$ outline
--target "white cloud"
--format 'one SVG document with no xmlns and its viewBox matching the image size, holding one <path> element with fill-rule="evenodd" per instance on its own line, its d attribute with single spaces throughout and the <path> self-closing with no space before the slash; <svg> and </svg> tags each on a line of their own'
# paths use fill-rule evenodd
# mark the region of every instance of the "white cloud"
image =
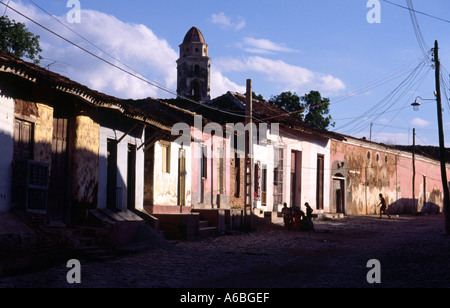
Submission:
<svg viewBox="0 0 450 308">
<path fill-rule="evenodd" d="M 343 81 L 330 75 L 318 73 L 302 67 L 291 65 L 281 60 L 273 60 L 257 56 L 245 58 L 242 60 L 231 58 L 216 59 L 215 63 L 222 72 L 255 72 L 262 73 L 268 81 L 278 84 L 282 91 L 291 91 L 295 92 L 315 90 L 323 92 L 327 95 L 331 93 L 335 93 L 345 89 L 345 85 Z"/>
<path fill-rule="evenodd" d="M 178 52 L 171 47 L 167 41 L 157 36 L 151 29 L 141 24 L 126 23 L 111 15 L 91 10 L 81 10 L 81 23 L 67 25 L 87 40 L 94 43 L 101 51 L 60 24 L 51 17 L 34 8 L 33 6 L 11 1 L 11 6 L 40 23 L 47 26 L 64 37 L 85 48 L 97 55 L 139 76 L 144 76 L 165 88 L 170 90 L 171 94 L 142 81 L 100 60 L 33 24 L 13 12 L 8 12 L 9 17 L 18 21 L 25 22 L 32 32 L 41 36 L 40 43 L 43 50 L 42 55 L 53 61 L 43 61 L 43 65 L 58 60 L 50 68 L 63 75 L 88 87 L 106 94 L 122 98 L 143 98 L 147 97 L 168 98 L 175 97 L 177 81 L 176 61 L 179 57 Z M 212 98 L 221 95 L 228 91 L 245 92 L 245 88 L 234 83 L 213 66 L 211 70 L 211 82 Z M 57 19 L 67 24 L 65 14 Z M 242 26 L 237 23 L 234 28 Z M 134 72 L 133 67 L 140 73 Z"/>
<path fill-rule="evenodd" d="M 11 2 L 12 6 L 21 12 L 40 23 L 45 25 L 59 34 L 104 59 L 134 74 L 144 76 L 151 80 L 156 80 L 161 86 L 172 90 L 176 89 L 176 61 L 178 54 L 164 39 L 160 38 L 150 29 L 143 25 L 122 22 L 113 16 L 101 12 L 90 10 L 81 10 L 81 23 L 68 25 L 77 33 L 86 39 L 85 40 L 57 22 L 51 17 L 29 6 L 18 3 Z M 32 32 L 41 35 L 42 57 L 66 63 L 64 72 L 57 72 L 100 92 L 123 98 L 164 97 L 174 97 L 174 95 L 161 90 L 118 69 L 98 59 L 76 47 L 32 24 L 12 12 L 8 12 L 9 17 L 19 21 L 25 22 Z M 66 23 L 65 16 L 60 16 L 59 20 Z M 93 44 L 102 50 L 96 49 Z M 132 70 L 134 68 L 138 73 Z"/>
<path fill-rule="evenodd" d="M 211 88 L 211 98 L 214 98 L 222 95 L 229 91 L 241 93 L 245 93 L 246 89 L 246 87 L 244 86 L 240 86 L 235 83 L 231 81 L 226 77 L 218 70 L 216 70 L 214 66 L 212 66 L 211 71 L 211 79 L 210 81 L 213 86 Z"/>
<path fill-rule="evenodd" d="M 235 31 L 243 29 L 246 25 L 245 21 L 242 17 L 238 16 L 236 21 L 234 21 L 228 16 L 226 16 L 224 12 L 222 12 L 218 14 L 213 14 L 210 19 L 210 20 L 213 24 L 217 24 L 222 26 L 222 28 L 227 29 L 235 30 Z"/>
<path fill-rule="evenodd" d="M 247 37 L 243 39 L 243 43 L 238 44 L 238 46 L 246 51 L 251 53 L 262 54 L 272 54 L 278 52 L 294 52 L 297 50 L 292 49 L 281 43 L 276 43 L 266 39 L 258 39 Z"/>
<path fill-rule="evenodd" d="M 427 121 L 419 118 L 416 118 L 412 120 L 411 123 L 412 126 L 425 127 L 430 125 L 430 122 Z"/>
</svg>

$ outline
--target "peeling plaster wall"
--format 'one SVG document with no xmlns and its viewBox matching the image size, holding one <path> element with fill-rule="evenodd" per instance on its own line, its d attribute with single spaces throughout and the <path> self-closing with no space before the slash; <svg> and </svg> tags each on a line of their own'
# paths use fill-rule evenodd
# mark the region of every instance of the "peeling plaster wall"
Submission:
<svg viewBox="0 0 450 308">
<path fill-rule="evenodd" d="M 72 198 L 74 206 L 81 205 L 84 207 L 92 209 L 97 207 L 99 172 L 99 151 L 100 129 L 99 124 L 87 116 L 78 115 L 71 120 L 70 129 L 71 133 L 70 144 L 72 163 Z"/>
<path fill-rule="evenodd" d="M 414 213 L 421 210 L 426 203 L 431 203 L 426 206 L 440 207 L 441 212 L 443 207 L 442 186 L 439 162 L 416 155 L 415 203 L 413 202 L 412 185 L 413 171 L 412 154 L 391 149 L 377 144 L 352 139 L 348 142 L 331 141 L 331 182 L 334 176 L 339 175 L 345 177 L 345 215 L 368 215 L 379 214 L 379 194 L 382 193 L 388 205 L 388 212 L 397 214 Z M 330 194 L 331 212 L 336 213 L 335 188 L 332 184 Z"/>
<path fill-rule="evenodd" d="M 193 126 L 191 133 L 198 142 L 191 143 L 191 150 L 192 156 L 190 157 L 191 165 L 191 176 L 190 174 L 192 192 L 191 205 L 197 209 L 209 209 L 214 208 L 229 209 L 231 196 L 231 183 L 233 179 L 231 177 L 231 169 L 235 167 L 230 165 L 232 156 L 234 156 L 231 151 L 231 142 L 220 129 L 216 131 L 212 129 L 216 134 L 212 139 L 209 131 L 205 128 L 206 133 L 197 131 Z M 219 193 L 218 186 L 218 164 L 219 160 L 218 149 L 224 149 L 223 166 L 223 190 Z M 201 146 L 205 146 L 207 150 L 207 175 L 206 179 L 201 180 Z M 204 181 L 203 202 L 201 202 L 201 181 Z"/>
<path fill-rule="evenodd" d="M 178 205 L 178 160 L 180 145 L 174 142 L 170 143 L 170 173 L 163 172 L 162 164 L 163 160 L 162 155 L 162 147 L 161 142 L 156 142 L 154 146 L 154 170 L 153 205 L 172 206 Z M 183 146 L 186 156 L 186 183 L 185 196 L 186 206 L 191 206 L 191 175 L 192 171 L 191 158 L 191 147 Z"/>
<path fill-rule="evenodd" d="M 9 211 L 11 206 L 11 195 L 12 163 L 14 147 L 13 137 L 14 135 L 14 100 L 4 96 L 0 96 L 0 156 L 2 159 L 0 161 L 0 213 L 3 212 Z"/>
<path fill-rule="evenodd" d="M 45 163 L 49 165 L 49 172 L 51 172 L 52 150 L 53 124 L 53 108 L 46 105 L 40 104 L 36 104 L 37 108 L 38 115 L 36 119 L 34 131 L 34 160 L 40 162 Z"/>
</svg>

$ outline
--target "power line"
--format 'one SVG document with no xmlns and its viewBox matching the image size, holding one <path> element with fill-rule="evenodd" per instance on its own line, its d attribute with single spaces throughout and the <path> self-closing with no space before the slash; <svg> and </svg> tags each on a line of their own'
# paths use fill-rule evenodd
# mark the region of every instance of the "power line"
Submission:
<svg viewBox="0 0 450 308">
<path fill-rule="evenodd" d="M 381 115 L 387 112 L 395 104 L 389 104 L 395 97 L 401 89 L 407 85 L 406 88 L 410 87 L 411 85 L 420 73 L 426 63 L 426 59 L 422 59 L 422 60 L 399 85 L 378 103 L 368 110 L 359 116 L 356 120 L 350 121 L 343 125 L 335 129 L 335 131 L 341 130 L 350 126 L 351 128 L 346 131 L 351 132 L 356 130 L 363 125 L 365 126 L 366 118 L 374 117 L 374 115 Z M 372 121 L 376 120 L 379 116 L 372 120 Z M 362 119 L 359 122 L 358 119 Z M 364 120 L 364 123 L 360 122 Z"/>
<path fill-rule="evenodd" d="M 189 98 L 179 95 L 175 92 L 164 87 L 156 83 L 143 78 L 144 77 L 139 76 L 134 73 L 130 72 L 123 68 L 97 55 L 83 47 L 73 42 L 45 26 L 41 24 L 8 5 L 0 1 L 0 5 L 1 4 L 15 12 L 40 27 L 83 51 L 113 67 L 127 74 L 148 84 L 178 97 L 185 100 L 212 110 L 231 115 L 244 118 L 248 117 L 245 115 L 239 114 L 216 108 L 210 106 L 193 100 Z"/>
<path fill-rule="evenodd" d="M 355 96 L 361 93 L 378 87 L 383 85 L 392 80 L 396 79 L 400 77 L 402 72 L 409 68 L 411 63 L 407 63 L 409 64 L 405 65 L 398 70 L 392 73 L 388 73 L 375 80 L 371 81 L 364 85 L 360 86 L 354 90 L 348 92 L 348 93 L 334 99 L 330 99 L 329 104 L 336 104 L 341 102 L 347 99 Z M 264 120 L 275 119 L 284 116 L 303 112 L 307 109 L 305 108 L 297 110 L 290 112 L 286 112 L 286 113 L 263 119 Z M 326 102 L 311 107 L 311 108 L 320 106 L 328 103 Z"/>
<path fill-rule="evenodd" d="M 420 48 L 422 52 L 428 61 L 429 62 L 431 62 L 431 60 L 428 56 L 427 51 L 431 49 L 427 46 L 427 45 L 424 39 L 418 22 L 417 17 L 414 11 L 414 7 L 412 1 L 413 0 L 407 0 L 407 4 L 409 9 L 409 13 L 412 23 L 412 24 L 415 34 L 417 40 Z"/>
<path fill-rule="evenodd" d="M 430 14 L 415 10 L 393 2 L 386 0 L 382 0 L 385 2 L 407 10 L 412 11 L 416 13 L 424 15 L 428 17 L 432 18 L 448 23 L 450 23 L 450 20 L 448 20 L 435 16 L 434 16 Z"/>
</svg>

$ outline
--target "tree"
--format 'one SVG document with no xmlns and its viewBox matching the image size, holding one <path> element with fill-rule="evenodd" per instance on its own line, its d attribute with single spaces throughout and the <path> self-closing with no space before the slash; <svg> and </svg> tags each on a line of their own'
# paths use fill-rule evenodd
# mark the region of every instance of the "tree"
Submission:
<svg viewBox="0 0 450 308">
<path fill-rule="evenodd" d="M 257 94 L 254 92 L 252 92 L 252 98 L 260 101 L 265 101 L 264 97 L 262 96 L 264 95 L 258 94 Z"/>
<path fill-rule="evenodd" d="M 268 102 L 281 108 L 288 112 L 292 112 L 292 116 L 296 117 L 303 121 L 304 117 L 303 113 L 305 110 L 305 105 L 301 103 L 300 97 L 295 93 L 288 91 L 276 96 L 272 96 Z"/>
<path fill-rule="evenodd" d="M 327 98 L 322 98 L 320 93 L 317 91 L 310 91 L 310 93 L 305 95 L 301 99 L 305 104 L 308 109 L 308 113 L 305 117 L 305 122 L 310 125 L 317 128 L 323 129 L 327 129 L 330 125 L 333 127 L 335 126 L 335 122 L 331 123 L 332 118 L 329 114 L 329 108 L 330 100 Z"/>
<path fill-rule="evenodd" d="M 332 118 L 329 114 L 329 106 L 330 100 L 327 98 L 322 98 L 320 92 L 316 91 L 310 91 L 310 93 L 300 97 L 295 93 L 288 91 L 276 96 L 272 96 L 269 102 L 280 107 L 290 113 L 291 115 L 312 126 L 321 129 L 327 129 L 330 125 L 334 127 L 335 123 L 331 123 Z"/>
<path fill-rule="evenodd" d="M 12 21 L 6 16 L 2 16 L 0 19 L 0 50 L 7 52 L 18 58 L 22 58 L 25 57 L 31 60 L 36 64 L 39 64 L 40 60 L 44 59 L 38 54 L 43 51 L 40 47 L 39 41 L 40 37 L 30 32 L 23 23 Z"/>
</svg>

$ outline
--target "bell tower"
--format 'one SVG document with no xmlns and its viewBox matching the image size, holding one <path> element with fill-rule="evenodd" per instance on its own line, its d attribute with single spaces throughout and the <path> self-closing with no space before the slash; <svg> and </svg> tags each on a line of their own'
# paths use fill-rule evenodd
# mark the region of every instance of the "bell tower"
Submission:
<svg viewBox="0 0 450 308">
<path fill-rule="evenodd" d="M 180 47 L 180 57 L 177 61 L 177 95 L 180 97 L 184 97 L 192 99 L 199 102 L 205 102 L 210 100 L 210 64 L 211 60 L 208 56 L 208 47 L 200 30 L 193 26 L 187 33 Z"/>
</svg>

